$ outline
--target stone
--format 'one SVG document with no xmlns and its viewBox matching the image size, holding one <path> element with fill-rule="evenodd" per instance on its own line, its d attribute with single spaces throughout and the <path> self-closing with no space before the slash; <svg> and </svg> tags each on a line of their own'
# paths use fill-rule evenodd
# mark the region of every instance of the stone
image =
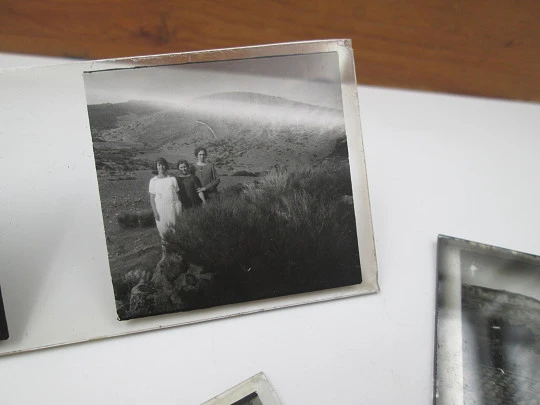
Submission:
<svg viewBox="0 0 540 405">
<path fill-rule="evenodd" d="M 141 278 L 140 282 L 132 288 L 130 296 L 130 310 L 131 314 L 135 314 L 138 316 L 144 316 L 148 314 L 152 314 L 154 311 L 156 306 L 155 299 L 155 290 L 153 284 L 149 279 L 145 278 Z"/>
</svg>

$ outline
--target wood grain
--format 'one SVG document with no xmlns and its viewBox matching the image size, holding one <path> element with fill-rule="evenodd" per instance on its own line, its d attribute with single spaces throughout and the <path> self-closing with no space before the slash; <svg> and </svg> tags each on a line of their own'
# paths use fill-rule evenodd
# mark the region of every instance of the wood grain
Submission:
<svg viewBox="0 0 540 405">
<path fill-rule="evenodd" d="M 300 1 L 270 0 L 266 1 L 244 0 L 235 1 L 117 0 L 0 0 L 0 52 L 15 52 L 91 59 L 207 49 L 313 39 L 353 38 L 358 83 L 516 99 L 540 101 L 540 2 L 536 0 L 459 0 L 453 1 L 431 0 L 306 0 Z"/>
</svg>

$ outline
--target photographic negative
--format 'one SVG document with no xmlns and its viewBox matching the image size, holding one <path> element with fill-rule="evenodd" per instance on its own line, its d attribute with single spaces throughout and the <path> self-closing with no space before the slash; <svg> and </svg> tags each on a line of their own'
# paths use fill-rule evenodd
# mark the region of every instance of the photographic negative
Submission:
<svg viewBox="0 0 540 405">
<path fill-rule="evenodd" d="M 359 128 L 351 124 L 351 104 L 343 98 L 342 74 L 352 70 L 352 59 L 345 64 L 337 51 L 261 55 L 260 50 L 256 56 L 246 52 L 241 59 L 212 54 L 208 61 L 200 54 L 197 63 L 159 63 L 153 58 L 148 66 L 143 58 L 134 67 L 113 66 L 83 73 L 110 268 L 119 320 L 247 302 L 351 286 L 362 286 L 361 292 L 376 292 L 376 274 L 363 157 L 358 151 Z M 362 187 L 353 198 L 352 161 L 359 167 Z M 368 257 L 362 265 L 362 244 Z M 338 45 L 344 49 L 350 44 L 343 42 Z"/>
<path fill-rule="evenodd" d="M 281 403 L 277 395 L 274 391 L 263 373 L 261 372 L 247 380 L 206 402 L 201 405 L 280 405 Z"/>
<path fill-rule="evenodd" d="M 0 289 L 0 340 L 5 340 L 9 338 L 9 332 L 4 307 L 1 288 Z"/>
<path fill-rule="evenodd" d="M 540 378 L 538 372 L 540 368 L 540 257 L 491 246 L 443 236 L 438 237 L 438 270 L 435 383 L 435 403 L 441 405 L 461 403 L 466 404 L 498 404 L 503 405 L 536 403 L 540 395 Z"/>
</svg>

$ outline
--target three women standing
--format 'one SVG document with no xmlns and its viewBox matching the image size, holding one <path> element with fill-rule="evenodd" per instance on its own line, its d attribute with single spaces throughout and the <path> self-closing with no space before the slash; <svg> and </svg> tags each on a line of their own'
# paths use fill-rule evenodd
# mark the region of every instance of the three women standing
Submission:
<svg viewBox="0 0 540 405">
<path fill-rule="evenodd" d="M 158 174 L 151 179 L 149 185 L 150 200 L 159 234 L 162 240 L 167 230 L 174 227 L 183 210 L 205 203 L 209 200 L 218 200 L 217 186 L 221 182 L 213 164 L 206 161 L 207 153 L 206 148 L 196 148 L 195 153 L 197 160 L 195 167 L 195 175 L 191 174 L 189 162 L 181 159 L 177 164 L 180 174 L 177 178 L 168 173 L 168 162 L 163 158 L 157 159 L 156 164 Z"/>
</svg>

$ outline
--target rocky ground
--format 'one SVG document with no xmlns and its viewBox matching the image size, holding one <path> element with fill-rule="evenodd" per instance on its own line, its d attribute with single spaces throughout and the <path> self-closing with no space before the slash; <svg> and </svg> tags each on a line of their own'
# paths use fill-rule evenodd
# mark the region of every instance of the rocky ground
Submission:
<svg viewBox="0 0 540 405">
<path fill-rule="evenodd" d="M 195 295 L 201 281 L 208 284 L 211 280 L 209 275 L 202 275 L 201 269 L 194 266 L 181 266 L 171 272 L 170 268 L 181 263 L 175 258 L 168 257 L 166 262 L 160 262 L 162 253 L 160 237 L 155 226 L 138 226 L 126 229 L 118 221 L 119 216 L 126 213 L 152 215 L 148 194 L 148 182 L 154 175 L 149 169 L 111 174 L 102 171 L 98 177 L 103 217 L 111 274 L 115 291 L 118 312 L 120 319 L 126 319 L 160 313 L 173 312 L 183 309 L 189 303 L 191 309 L 199 305 L 197 301 L 203 298 Z M 221 190 L 238 184 L 244 184 L 257 178 L 242 176 L 221 176 Z M 170 273 L 167 277 L 154 276 L 164 271 L 164 265 Z M 177 173 L 171 169 L 171 175 Z"/>
</svg>

